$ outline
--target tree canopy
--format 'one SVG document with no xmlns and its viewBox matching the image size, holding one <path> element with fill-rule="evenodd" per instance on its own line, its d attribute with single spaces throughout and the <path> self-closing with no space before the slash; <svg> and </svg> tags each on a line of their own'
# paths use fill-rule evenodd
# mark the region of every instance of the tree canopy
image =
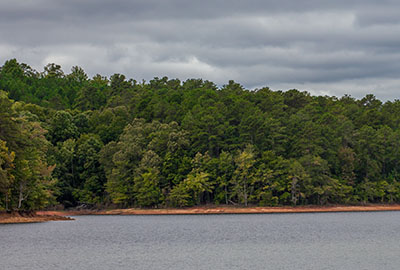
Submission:
<svg viewBox="0 0 400 270">
<path fill-rule="evenodd" d="M 116 73 L 108 78 L 100 75 L 90 78 L 82 68 L 75 66 L 68 75 L 59 65 L 52 63 L 44 67 L 43 73 L 36 71 L 26 64 L 11 59 L 5 62 L 0 71 L 0 209 L 38 209 L 50 205 L 72 207 L 84 204 L 95 207 L 114 205 L 121 207 L 181 207 L 205 204 L 274 205 L 400 203 L 400 100 L 381 102 L 371 94 L 359 100 L 347 95 L 342 97 L 316 96 L 293 89 L 286 91 L 273 91 L 267 87 L 250 91 L 232 80 L 222 87 L 201 79 L 178 80 L 165 77 L 139 82 Z"/>
</svg>

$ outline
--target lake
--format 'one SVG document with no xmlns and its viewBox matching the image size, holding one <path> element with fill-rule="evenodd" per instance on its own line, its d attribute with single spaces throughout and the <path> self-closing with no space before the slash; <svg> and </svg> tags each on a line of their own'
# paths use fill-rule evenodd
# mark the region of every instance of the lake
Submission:
<svg viewBox="0 0 400 270">
<path fill-rule="evenodd" d="M 328 213 L 229 215 L 111 216 L 77 216 L 75 221 L 61 221 L 31 224 L 16 224 L 0 225 L 0 269 L 67 269 L 71 270 L 88 269 L 316 269 L 400 269 L 400 212 L 379 212 L 353 213 Z"/>
</svg>

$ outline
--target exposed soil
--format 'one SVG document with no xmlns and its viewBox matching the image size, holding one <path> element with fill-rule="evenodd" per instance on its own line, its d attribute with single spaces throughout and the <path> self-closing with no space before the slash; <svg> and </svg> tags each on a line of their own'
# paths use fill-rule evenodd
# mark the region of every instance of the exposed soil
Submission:
<svg viewBox="0 0 400 270">
<path fill-rule="evenodd" d="M 140 209 L 136 208 L 104 210 L 86 210 L 64 211 L 48 211 L 26 212 L 16 212 L 10 213 L 0 212 L 0 224 L 15 223 L 30 223 L 65 220 L 72 220 L 74 219 L 66 216 L 85 215 L 184 215 L 207 214 L 255 214 L 288 213 L 306 213 L 329 212 L 360 212 L 383 211 L 400 211 L 400 205 L 376 205 L 354 206 L 308 206 L 286 207 L 246 207 L 224 206 L 219 206 L 207 205 L 207 206 L 184 208 L 179 209 L 175 208 L 157 209 Z"/>
<path fill-rule="evenodd" d="M 177 209 L 173 208 L 161 209 L 140 209 L 136 208 L 105 210 L 88 210 L 66 211 L 41 211 L 36 213 L 39 215 L 63 216 L 86 215 L 181 215 L 204 214 L 252 214 L 275 213 L 306 213 L 329 212 L 359 212 L 382 211 L 400 211 L 400 205 L 368 205 L 364 206 L 308 206 L 286 207 L 245 207 L 223 206 L 208 206 L 196 207 Z"/>
<path fill-rule="evenodd" d="M 73 220 L 73 218 L 67 217 L 63 215 L 52 215 L 43 213 L 41 214 L 40 215 L 34 212 L 14 212 L 10 213 L 0 212 L 0 224 L 21 223 L 33 223 L 50 221 L 69 220 Z"/>
</svg>

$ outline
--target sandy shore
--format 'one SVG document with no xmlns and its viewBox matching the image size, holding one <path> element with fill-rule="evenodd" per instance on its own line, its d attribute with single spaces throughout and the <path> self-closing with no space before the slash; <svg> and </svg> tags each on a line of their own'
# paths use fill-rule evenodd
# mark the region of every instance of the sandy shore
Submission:
<svg viewBox="0 0 400 270">
<path fill-rule="evenodd" d="M 330 212 L 361 212 L 384 211 L 400 211 L 400 205 L 377 205 L 355 206 L 308 206 L 286 207 L 245 207 L 223 206 L 209 206 L 194 207 L 178 209 L 174 208 L 160 209 L 140 209 L 136 208 L 104 210 L 88 210 L 66 211 L 38 211 L 35 213 L 20 213 L 16 212 L 11 214 L 4 213 L 0 213 L 0 224 L 19 223 L 30 223 L 65 220 L 72 220 L 74 219 L 67 216 L 88 215 L 185 215 L 208 214 L 261 214 L 284 213 L 307 213 Z"/>
<path fill-rule="evenodd" d="M 64 215 L 51 215 L 43 213 L 39 215 L 35 213 L 20 213 L 16 212 L 11 214 L 5 213 L 0 213 L 0 224 L 24 223 L 34 223 L 51 221 L 68 220 L 73 220 L 73 219 L 69 217 L 65 217 Z"/>
<path fill-rule="evenodd" d="M 326 206 L 322 207 L 318 206 L 279 207 L 243 207 L 221 206 L 217 206 L 195 207 L 179 209 L 139 209 L 135 208 L 106 210 L 91 210 L 69 211 L 44 211 L 36 212 L 40 215 L 70 216 L 79 215 L 182 215 L 205 214 L 248 214 L 293 213 L 307 213 L 330 212 L 360 212 L 383 211 L 400 211 L 400 205 L 369 205 L 365 206 Z"/>
</svg>

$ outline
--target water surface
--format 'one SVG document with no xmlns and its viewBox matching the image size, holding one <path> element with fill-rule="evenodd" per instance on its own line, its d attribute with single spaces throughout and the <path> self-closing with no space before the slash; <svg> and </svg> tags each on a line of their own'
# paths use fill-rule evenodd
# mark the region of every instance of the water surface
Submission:
<svg viewBox="0 0 400 270">
<path fill-rule="evenodd" d="M 77 216 L 75 221 L 62 221 L 32 224 L 0 225 L 0 269 L 71 269 L 76 270 L 85 269 L 375 269 L 400 269 L 400 212 L 375 212 L 373 213 L 323 213 L 235 215 L 135 216 Z"/>
</svg>

